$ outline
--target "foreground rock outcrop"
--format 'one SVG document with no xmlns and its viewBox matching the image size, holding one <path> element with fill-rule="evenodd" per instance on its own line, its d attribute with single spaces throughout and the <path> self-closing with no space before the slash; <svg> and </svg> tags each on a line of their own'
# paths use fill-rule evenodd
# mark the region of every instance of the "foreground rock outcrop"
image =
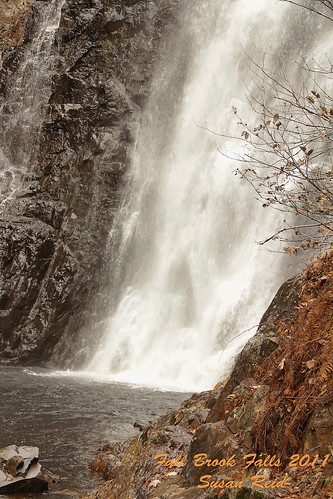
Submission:
<svg viewBox="0 0 333 499">
<path fill-rule="evenodd" d="M 12 445 L 0 450 L 0 494 L 31 493 L 41 493 L 47 491 L 49 482 L 53 481 L 50 475 L 45 475 L 41 473 L 41 466 L 39 462 L 39 449 L 36 447 L 31 447 L 23 446 L 19 447 Z"/>
<path fill-rule="evenodd" d="M 0 356 L 4 359 L 43 364 L 53 354 L 54 362 L 69 358 L 81 361 L 85 353 L 85 325 L 88 332 L 97 308 L 103 306 L 103 278 L 108 262 L 105 253 L 109 231 L 118 208 L 119 198 L 135 137 L 141 109 L 145 101 L 160 41 L 174 26 L 178 0 L 67 0 L 62 7 L 60 25 L 50 49 L 48 88 L 34 88 L 34 81 L 30 86 L 31 93 L 50 94 L 42 113 L 42 121 L 33 143 L 19 130 L 17 141 L 27 140 L 27 147 L 35 150 L 28 165 L 18 163 L 15 167 L 20 173 L 20 183 L 14 195 L 0 208 Z M 51 0 L 21 1 L 5 2 L 0 12 L 2 63 L 0 74 L 0 101 L 4 127 L 9 126 L 13 110 L 8 102 L 17 79 L 20 65 L 31 49 L 37 28 Z M 15 157 L 15 143 L 11 154 Z M 81 343 L 77 342 L 80 330 Z"/>
<path fill-rule="evenodd" d="M 273 497 L 310 499 L 331 497 L 333 490 L 332 475 L 333 465 L 333 366 L 331 353 L 333 345 L 333 252 L 315 261 L 303 274 L 288 281 L 282 286 L 262 319 L 258 332 L 248 343 L 239 356 L 230 377 L 216 386 L 212 391 L 194 395 L 176 410 L 162 417 L 154 424 L 144 429 L 139 436 L 125 442 L 106 446 L 92 464 L 92 469 L 104 473 L 106 483 L 88 497 L 92 499 L 101 498 L 152 498 L 156 499 L 217 498 L 231 499 Z"/>
</svg>

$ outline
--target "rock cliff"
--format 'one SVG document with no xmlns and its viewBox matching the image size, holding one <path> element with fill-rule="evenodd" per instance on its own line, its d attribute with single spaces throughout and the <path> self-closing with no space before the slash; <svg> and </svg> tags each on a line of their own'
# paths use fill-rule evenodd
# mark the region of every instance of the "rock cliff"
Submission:
<svg viewBox="0 0 333 499">
<path fill-rule="evenodd" d="M 232 499 L 269 497 L 296 498 L 326 498 L 332 495 L 333 445 L 333 365 L 331 356 L 332 346 L 333 306 L 333 252 L 313 263 L 303 274 L 288 281 L 282 286 L 262 319 L 258 332 L 248 343 L 237 359 L 230 377 L 217 385 L 212 391 L 194 395 L 174 411 L 161 417 L 155 424 L 143 429 L 141 435 L 125 442 L 107 446 L 91 465 L 93 469 L 104 473 L 106 484 L 90 495 L 89 499 L 106 498 L 120 499 L 138 498 L 171 499 L 216 498 Z"/>
<path fill-rule="evenodd" d="M 108 234 L 118 205 L 120 192 L 123 185 L 142 105 L 145 101 L 160 40 L 166 37 L 175 24 L 176 0 L 67 0 L 62 8 L 60 25 L 51 48 L 54 63 L 50 70 L 50 95 L 43 109 L 41 126 L 34 147 L 36 151 L 29 165 L 20 165 L 20 186 L 0 214 L 0 354 L 2 358 L 37 363 L 45 362 L 51 355 L 64 366 L 65 359 L 84 356 L 84 345 L 76 342 L 77 337 L 86 338 L 83 328 L 95 321 L 96 310 L 103 305 L 103 276 L 108 263 L 105 256 Z M 0 11 L 1 34 L 0 45 L 2 64 L 0 76 L 0 100 L 4 123 L 10 119 L 7 103 L 11 89 L 15 84 L 22 61 L 30 49 L 38 24 L 50 0 L 22 1 L 4 3 Z M 36 88 L 34 92 L 46 92 L 44 88 Z"/>
</svg>

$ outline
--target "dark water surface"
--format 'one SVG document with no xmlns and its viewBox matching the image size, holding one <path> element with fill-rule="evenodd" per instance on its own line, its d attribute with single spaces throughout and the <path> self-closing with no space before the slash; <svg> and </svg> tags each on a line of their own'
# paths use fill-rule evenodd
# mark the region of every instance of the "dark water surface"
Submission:
<svg viewBox="0 0 333 499">
<path fill-rule="evenodd" d="M 0 448 L 13 444 L 39 447 L 42 468 L 60 476 L 59 483 L 50 485 L 50 492 L 42 495 L 38 494 L 0 495 L 1 498 L 8 497 L 24 499 L 42 497 L 49 499 L 66 497 L 58 492 L 66 489 L 78 492 L 85 492 L 99 485 L 101 481 L 98 475 L 89 471 L 88 465 L 94 457 L 98 448 L 105 443 L 119 441 L 139 433 L 132 425 L 136 420 L 145 423 L 174 408 L 187 398 L 189 394 L 164 391 L 127 385 L 122 383 L 93 381 L 81 377 L 55 376 L 47 370 L 31 368 L 0 367 L 1 396 L 0 411 Z"/>
</svg>

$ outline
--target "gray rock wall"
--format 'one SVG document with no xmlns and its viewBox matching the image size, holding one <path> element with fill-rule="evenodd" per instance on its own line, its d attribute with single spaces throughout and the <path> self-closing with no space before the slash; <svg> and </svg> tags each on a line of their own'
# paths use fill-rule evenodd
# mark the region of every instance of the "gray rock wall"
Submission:
<svg viewBox="0 0 333 499">
<path fill-rule="evenodd" d="M 106 276 L 109 263 L 105 257 L 107 240 L 124 182 L 141 110 L 149 90 L 149 85 L 160 42 L 174 27 L 178 0 L 67 0 L 62 12 L 62 18 L 53 49 L 58 55 L 52 78 L 52 92 L 41 131 L 38 157 L 24 175 L 22 185 L 6 211 L 0 215 L 0 358 L 36 364 L 44 363 L 52 357 L 54 362 L 65 366 L 74 356 L 79 363 L 87 352 L 89 342 L 87 332 L 103 312 L 104 297 L 108 284 Z M 34 2 L 26 30 L 26 43 L 20 48 L 3 53 L 3 64 L 0 76 L 0 99 L 5 100 L 23 52 L 27 50 L 44 0 Z"/>
</svg>

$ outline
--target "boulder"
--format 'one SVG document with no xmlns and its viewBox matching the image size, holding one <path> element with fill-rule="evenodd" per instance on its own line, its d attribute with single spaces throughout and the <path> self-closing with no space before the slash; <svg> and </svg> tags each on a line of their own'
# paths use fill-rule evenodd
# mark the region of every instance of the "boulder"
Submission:
<svg viewBox="0 0 333 499">
<path fill-rule="evenodd" d="M 33 447 L 11 445 L 0 450 L 0 494 L 29 493 L 40 493 L 48 490 L 48 479 L 41 474 L 41 466 L 39 462 L 39 448 Z"/>
</svg>

